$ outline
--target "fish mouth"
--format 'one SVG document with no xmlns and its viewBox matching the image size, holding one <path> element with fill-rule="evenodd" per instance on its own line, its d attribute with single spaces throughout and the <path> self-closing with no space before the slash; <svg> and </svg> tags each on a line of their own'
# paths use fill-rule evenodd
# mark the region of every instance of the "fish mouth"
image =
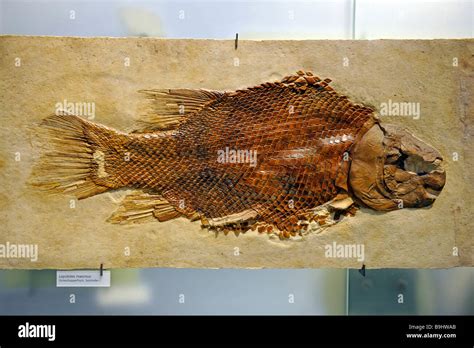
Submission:
<svg viewBox="0 0 474 348">
<path fill-rule="evenodd" d="M 349 178 L 349 183 L 353 192 L 357 198 L 370 207 L 377 210 L 391 210 L 409 207 L 418 208 L 432 205 L 442 191 L 446 181 L 446 175 L 443 165 L 443 158 L 437 150 L 399 126 L 375 124 L 361 139 L 354 149 Z"/>
<path fill-rule="evenodd" d="M 403 129 L 389 125 L 383 128 L 385 132 L 384 143 L 387 153 L 384 160 L 383 180 L 387 189 L 390 193 L 391 197 L 400 199 L 405 207 L 422 207 L 431 205 L 439 195 L 445 184 L 446 176 L 445 170 L 442 167 L 443 159 L 440 153 L 432 147 L 422 141 Z"/>
</svg>

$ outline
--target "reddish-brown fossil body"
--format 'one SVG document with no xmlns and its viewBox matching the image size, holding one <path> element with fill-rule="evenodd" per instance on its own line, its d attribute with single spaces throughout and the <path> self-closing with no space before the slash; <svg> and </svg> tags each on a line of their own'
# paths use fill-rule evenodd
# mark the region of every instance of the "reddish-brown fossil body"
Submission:
<svg viewBox="0 0 474 348">
<path fill-rule="evenodd" d="M 266 83 L 256 87 L 234 92 L 220 92 L 185 90 L 157 90 L 145 91 L 152 103 L 153 109 L 139 131 L 129 134 L 121 133 L 74 116 L 51 116 L 43 123 L 54 143 L 63 150 L 48 152 L 39 170 L 43 175 L 39 185 L 55 191 L 72 192 L 81 199 L 110 189 L 133 188 L 144 191 L 127 197 L 121 209 L 112 217 L 112 221 L 121 222 L 152 215 L 162 221 L 182 215 L 192 218 L 200 217 L 206 226 L 209 221 L 234 216 L 224 226 L 245 230 L 250 224 L 261 223 L 269 231 L 273 225 L 286 233 L 292 233 L 301 228 L 298 221 L 310 219 L 311 209 L 349 192 L 348 182 L 351 148 L 376 122 L 372 109 L 352 102 L 328 86 L 329 79 L 323 81 L 309 73 L 300 72 L 275 83 Z M 61 157 L 70 163 L 83 163 L 82 172 L 71 172 L 62 177 L 51 171 L 51 162 Z"/>
</svg>

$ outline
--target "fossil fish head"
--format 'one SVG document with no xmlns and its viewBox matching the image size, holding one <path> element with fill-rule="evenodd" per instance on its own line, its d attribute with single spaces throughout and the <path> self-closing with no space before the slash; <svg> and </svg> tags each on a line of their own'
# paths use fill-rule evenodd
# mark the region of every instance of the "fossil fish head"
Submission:
<svg viewBox="0 0 474 348">
<path fill-rule="evenodd" d="M 354 195 L 366 205 L 376 210 L 392 210 L 407 207 L 423 207 L 431 205 L 440 193 L 445 183 L 446 175 L 442 166 L 443 160 L 441 154 L 435 149 L 399 126 L 375 124 L 360 140 L 355 146 L 352 153 L 352 161 L 349 176 L 349 184 Z"/>
</svg>

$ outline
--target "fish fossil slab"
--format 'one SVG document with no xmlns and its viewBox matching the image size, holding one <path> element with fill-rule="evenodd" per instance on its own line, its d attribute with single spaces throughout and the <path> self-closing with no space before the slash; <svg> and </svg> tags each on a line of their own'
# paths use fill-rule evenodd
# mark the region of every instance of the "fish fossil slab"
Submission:
<svg viewBox="0 0 474 348">
<path fill-rule="evenodd" d="M 140 121 L 136 131 L 124 133 L 73 115 L 53 115 L 43 120 L 40 129 L 45 138 L 43 154 L 32 175 L 32 184 L 50 192 L 71 194 L 82 199 L 105 192 L 124 188 L 137 189 L 134 193 L 125 197 L 121 205 L 108 221 L 115 223 L 123 223 L 154 219 L 164 221 L 183 216 L 193 220 L 200 219 L 203 226 L 217 230 L 243 232 L 252 229 L 261 232 L 278 232 L 283 238 L 300 233 L 315 219 L 322 224 L 325 217 L 315 213 L 318 207 L 327 207 L 327 212 L 354 212 L 354 203 L 377 210 L 386 211 L 407 207 L 424 207 L 432 204 L 444 186 L 445 173 L 441 166 L 442 158 L 439 152 L 400 127 L 380 123 L 371 107 L 355 104 L 329 86 L 330 79 L 321 80 L 310 72 L 300 72 L 279 82 L 270 82 L 251 88 L 229 92 L 181 89 L 140 91 L 150 100 L 150 110 Z"/>
</svg>

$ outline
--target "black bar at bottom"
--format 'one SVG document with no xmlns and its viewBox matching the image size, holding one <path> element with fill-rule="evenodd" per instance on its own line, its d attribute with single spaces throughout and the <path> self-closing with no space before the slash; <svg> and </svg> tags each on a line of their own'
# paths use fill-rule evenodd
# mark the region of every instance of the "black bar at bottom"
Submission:
<svg viewBox="0 0 474 348">
<path fill-rule="evenodd" d="M 196 344 L 255 343 L 259 344 L 278 343 L 295 345 L 299 343 L 320 344 L 406 344 L 421 345 L 472 346 L 473 340 L 472 328 L 474 328 L 472 316 L 297 316 L 133 316 L 0 316 L 0 347 L 7 348 L 11 345 L 44 344 L 122 344 L 185 343 Z M 42 325 L 54 325 L 54 340 L 52 340 L 52 328 Z M 41 335 L 47 337 L 18 337 Z"/>
</svg>

